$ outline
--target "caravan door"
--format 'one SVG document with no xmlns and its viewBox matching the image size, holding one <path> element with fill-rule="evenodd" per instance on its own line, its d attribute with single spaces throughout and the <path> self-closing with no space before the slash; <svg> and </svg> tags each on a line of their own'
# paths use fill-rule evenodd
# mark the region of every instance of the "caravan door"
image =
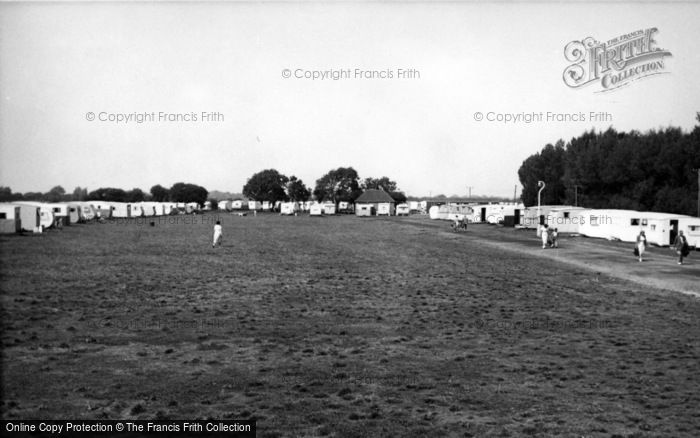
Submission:
<svg viewBox="0 0 700 438">
<path fill-rule="evenodd" d="M 676 237 L 678 233 L 678 220 L 670 220 L 670 231 L 669 236 L 670 238 L 669 245 L 673 245 L 675 241 Z"/>
</svg>

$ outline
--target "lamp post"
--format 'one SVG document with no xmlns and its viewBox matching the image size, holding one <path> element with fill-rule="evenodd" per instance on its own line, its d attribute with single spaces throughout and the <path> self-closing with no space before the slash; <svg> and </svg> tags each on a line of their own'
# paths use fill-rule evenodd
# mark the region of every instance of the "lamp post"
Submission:
<svg viewBox="0 0 700 438">
<path fill-rule="evenodd" d="M 575 191 L 575 206 L 578 206 L 578 188 L 582 186 L 579 185 L 574 185 Z"/>
<path fill-rule="evenodd" d="M 538 181 L 538 187 L 540 187 L 539 191 L 538 192 L 538 197 L 537 218 L 537 225 L 536 230 L 537 236 L 540 236 L 541 231 L 539 222 L 540 220 L 541 214 L 540 209 L 541 211 L 540 205 L 541 207 L 541 192 L 545 189 L 545 185 L 544 181 Z"/>
<path fill-rule="evenodd" d="M 700 168 L 697 168 L 692 170 L 697 171 L 698 175 L 698 197 L 697 212 L 697 216 L 700 217 Z M 698 115 L 698 119 L 700 120 L 700 112 Z"/>
</svg>

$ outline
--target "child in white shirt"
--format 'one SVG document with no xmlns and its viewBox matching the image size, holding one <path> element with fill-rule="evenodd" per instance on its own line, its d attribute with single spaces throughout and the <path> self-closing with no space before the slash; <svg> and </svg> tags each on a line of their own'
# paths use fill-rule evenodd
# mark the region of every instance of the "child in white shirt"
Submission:
<svg viewBox="0 0 700 438">
<path fill-rule="evenodd" d="M 222 227 L 220 223 L 220 221 L 216 221 L 214 228 L 213 244 L 212 247 L 216 247 L 217 245 L 221 246 L 222 236 Z"/>
</svg>

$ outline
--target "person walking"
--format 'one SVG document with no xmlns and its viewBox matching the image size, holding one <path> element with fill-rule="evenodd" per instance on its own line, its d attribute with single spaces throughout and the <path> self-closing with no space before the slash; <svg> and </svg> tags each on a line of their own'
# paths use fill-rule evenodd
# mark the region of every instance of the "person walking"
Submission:
<svg viewBox="0 0 700 438">
<path fill-rule="evenodd" d="M 223 230 L 222 232 L 222 227 L 220 223 L 220 221 L 216 221 L 216 223 L 214 227 L 214 231 L 213 242 L 212 247 L 221 246 L 222 238 Z"/>
<path fill-rule="evenodd" d="M 679 257 L 678 260 L 678 264 L 681 265 L 683 264 L 683 258 L 689 254 L 689 250 L 688 246 L 687 239 L 684 235 L 683 231 L 681 230 L 674 240 L 674 246 Z"/>
<path fill-rule="evenodd" d="M 640 231 L 640 232 L 636 239 L 636 245 L 639 258 L 639 262 L 643 262 L 643 255 L 645 251 L 647 244 L 647 240 L 644 231 Z"/>
<path fill-rule="evenodd" d="M 557 248 L 558 248 L 558 228 L 554 228 L 552 232 L 552 244 L 551 242 L 552 247 Z"/>
<path fill-rule="evenodd" d="M 549 233 L 548 226 L 547 224 L 543 224 L 541 228 L 541 233 L 542 247 L 544 250 L 547 246 L 549 242 Z"/>
</svg>

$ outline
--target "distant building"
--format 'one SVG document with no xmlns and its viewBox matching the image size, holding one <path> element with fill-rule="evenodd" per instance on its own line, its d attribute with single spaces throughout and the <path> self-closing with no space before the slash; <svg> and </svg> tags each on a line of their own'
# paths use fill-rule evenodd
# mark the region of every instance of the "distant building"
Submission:
<svg viewBox="0 0 700 438">
<path fill-rule="evenodd" d="M 395 211 L 396 201 L 386 192 L 382 190 L 368 189 L 355 200 L 356 210 L 357 211 L 361 209 L 366 212 L 367 206 L 371 206 L 376 214 L 394 215 Z"/>
</svg>

